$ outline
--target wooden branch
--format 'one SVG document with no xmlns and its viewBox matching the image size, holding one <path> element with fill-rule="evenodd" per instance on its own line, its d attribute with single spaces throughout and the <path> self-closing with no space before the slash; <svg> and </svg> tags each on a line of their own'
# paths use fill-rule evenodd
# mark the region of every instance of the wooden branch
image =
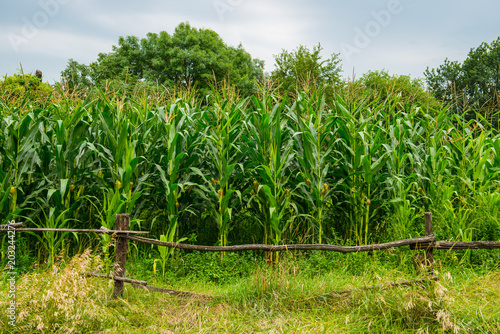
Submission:
<svg viewBox="0 0 500 334">
<path fill-rule="evenodd" d="M 202 294 L 198 294 L 167 289 L 164 288 L 160 288 L 152 286 L 148 286 L 146 281 L 135 280 L 127 278 L 101 274 L 93 272 L 81 272 L 80 274 L 84 276 L 91 277 L 96 277 L 110 279 L 127 283 L 129 283 L 135 288 L 151 291 L 164 293 L 173 296 L 189 297 L 191 296 L 196 297 L 211 298 L 215 297 L 207 296 Z"/>
<path fill-rule="evenodd" d="M 111 279 L 128 283 L 146 286 L 148 282 L 144 281 L 135 280 L 131 279 L 122 277 L 107 275 L 105 275 L 93 272 L 81 272 L 81 275 L 84 275 L 88 277 L 97 277 Z"/>
<path fill-rule="evenodd" d="M 102 233 L 115 234 L 113 233 L 120 234 L 147 234 L 150 232 L 148 231 L 125 231 L 117 230 L 89 229 L 76 229 L 56 228 L 16 228 L 16 231 L 28 231 L 41 232 L 45 231 L 66 232 L 89 233 Z M 0 225 L 0 226 L 4 226 L 5 225 Z"/>
<path fill-rule="evenodd" d="M 435 240 L 434 236 L 424 237 L 411 239 L 407 239 L 388 243 L 359 246 L 344 246 L 320 244 L 303 244 L 281 245 L 252 244 L 232 246 L 207 246 L 193 245 L 169 242 L 165 242 L 153 239 L 128 235 L 126 238 L 130 240 L 172 248 L 201 251 L 222 252 L 229 252 L 251 250 L 258 250 L 275 252 L 279 251 L 308 250 L 318 250 L 333 251 L 345 253 L 380 250 L 410 245 L 421 244 L 426 242 L 429 243 Z"/>
<path fill-rule="evenodd" d="M 133 284 L 131 285 L 135 288 L 142 289 L 150 291 L 159 292 L 167 294 L 172 296 L 191 297 L 198 297 L 205 298 L 214 299 L 214 297 L 201 294 L 171 290 L 170 289 L 160 288 L 152 286 L 148 286 L 142 285 Z"/>
<path fill-rule="evenodd" d="M 340 295 L 350 293 L 356 290 L 363 290 L 376 289 L 385 290 L 394 287 L 402 286 L 411 285 L 418 283 L 422 283 L 428 281 L 437 281 L 439 278 L 435 274 L 430 276 L 412 280 L 404 280 L 397 282 L 390 282 L 383 285 L 371 285 L 360 287 L 343 290 L 326 294 L 327 295 Z"/>
<path fill-rule="evenodd" d="M 0 231 L 5 231 L 11 229 L 9 228 L 14 228 L 16 229 L 25 225 L 24 224 L 23 222 L 18 222 L 20 223 L 1 224 L 0 227 Z"/>
<path fill-rule="evenodd" d="M 483 241 L 461 242 L 439 241 L 430 243 L 421 243 L 412 245 L 409 247 L 413 250 L 432 248 L 433 249 L 452 249 L 456 250 L 465 249 L 500 249 L 500 242 L 496 241 Z"/>
</svg>

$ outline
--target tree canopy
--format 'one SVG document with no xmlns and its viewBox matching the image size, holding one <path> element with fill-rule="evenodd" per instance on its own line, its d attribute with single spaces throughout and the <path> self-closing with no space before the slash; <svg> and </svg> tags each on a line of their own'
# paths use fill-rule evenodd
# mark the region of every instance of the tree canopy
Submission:
<svg viewBox="0 0 500 334">
<path fill-rule="evenodd" d="M 438 98 L 446 102 L 451 103 L 460 111 L 465 111 L 471 108 L 480 109 L 485 113 L 494 108 L 498 108 L 500 87 L 500 37 L 491 44 L 484 42 L 476 48 L 472 48 L 464 62 L 452 61 L 445 59 L 444 64 L 440 65 L 437 69 L 426 69 L 425 74 L 427 84 L 432 93 Z"/>
<path fill-rule="evenodd" d="M 164 31 L 157 33 L 148 33 L 146 37 L 141 39 L 135 36 L 120 37 L 117 46 L 113 46 L 113 51 L 109 53 L 100 53 L 97 60 L 87 66 L 70 59 L 67 68 L 61 73 L 71 88 L 80 85 L 101 84 L 108 79 L 116 79 L 129 83 L 143 81 L 149 84 L 158 84 L 167 86 L 195 84 L 201 94 L 207 93 L 214 79 L 218 81 L 227 80 L 244 95 L 250 94 L 254 90 L 255 80 L 262 79 L 263 61 L 253 58 L 240 44 L 238 47 L 228 46 L 216 32 L 208 29 L 197 29 L 192 27 L 187 23 L 180 23 L 172 35 Z"/>
<path fill-rule="evenodd" d="M 272 78 L 278 83 L 280 91 L 287 92 L 293 96 L 295 92 L 311 88 L 322 88 L 326 86 L 340 83 L 341 79 L 340 74 L 342 70 L 339 54 L 332 53 L 329 58 L 325 59 L 321 56 L 322 46 L 319 44 L 311 50 L 302 45 L 292 51 L 283 50 L 280 54 L 274 56 L 276 62 L 275 69 L 272 73 Z"/>
<path fill-rule="evenodd" d="M 399 110 L 409 110 L 414 107 L 423 108 L 426 113 L 432 113 L 434 109 L 438 110 L 442 108 L 441 103 L 426 90 L 423 79 L 413 79 L 409 76 L 405 75 L 391 75 L 385 70 L 380 71 L 369 71 L 361 76 L 362 77 L 351 84 L 355 88 L 360 87 L 365 93 L 359 95 L 369 103 L 376 100 L 383 100 L 393 104 Z"/>
</svg>

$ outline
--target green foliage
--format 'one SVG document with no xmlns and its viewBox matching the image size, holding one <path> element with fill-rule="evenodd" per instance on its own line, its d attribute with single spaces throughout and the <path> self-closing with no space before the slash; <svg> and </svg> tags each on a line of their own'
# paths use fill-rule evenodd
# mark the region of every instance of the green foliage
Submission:
<svg viewBox="0 0 500 334">
<path fill-rule="evenodd" d="M 56 254 L 57 254 L 65 249 L 64 245 L 66 237 L 70 232 L 43 231 L 41 235 L 30 231 L 27 232 L 36 237 L 47 254 L 47 265 L 49 266 L 53 265 Z M 35 226 L 41 228 L 58 229 L 67 228 L 69 219 L 65 219 L 65 210 L 56 216 L 55 212 L 55 208 L 50 208 L 48 215 L 44 212 L 44 216 L 39 224 L 35 223 Z M 74 235 L 77 238 L 76 232 Z"/>
<path fill-rule="evenodd" d="M 206 200 L 209 216 L 215 220 L 219 229 L 219 243 L 224 246 L 228 245 L 228 234 L 235 204 L 241 201 L 241 192 L 237 188 L 237 184 L 241 182 L 241 173 L 239 178 L 233 172 L 242 159 L 242 150 L 239 146 L 241 133 L 242 107 L 241 102 L 235 104 L 216 93 L 213 105 L 201 113 L 203 126 L 210 126 L 205 133 L 206 147 L 207 176 L 196 167 L 191 168 L 195 174 L 203 180 L 200 187 L 207 195 Z M 244 167 L 240 163 L 239 168 L 245 171 Z"/>
<path fill-rule="evenodd" d="M 49 98 L 52 93 L 52 89 L 49 84 L 41 82 L 37 76 L 32 74 L 25 74 L 21 72 L 21 73 L 8 76 L 6 74 L 0 82 L 0 100 L 7 100 L 16 101 L 22 105 L 24 103 L 28 100 L 38 102 L 44 102 Z"/>
<path fill-rule="evenodd" d="M 294 104 L 290 110 L 294 117 L 295 125 L 295 131 L 294 135 L 301 178 L 300 189 L 298 196 L 303 199 L 307 207 L 306 211 L 311 214 L 313 229 L 317 235 L 317 242 L 321 244 L 323 240 L 323 226 L 324 214 L 328 205 L 332 203 L 334 192 L 332 188 L 336 182 L 329 173 L 330 168 L 334 169 L 339 160 L 331 159 L 338 128 L 337 124 L 338 118 L 326 110 L 324 96 L 313 96 L 309 99 L 302 95 L 300 99 Z"/>
<path fill-rule="evenodd" d="M 301 91 L 308 91 L 311 89 L 319 89 L 328 88 L 332 91 L 332 87 L 340 83 L 341 61 L 338 54 L 331 54 L 329 58 L 325 59 L 321 56 L 322 46 L 319 44 L 311 50 L 302 45 L 292 51 L 283 50 L 280 54 L 274 56 L 276 62 L 275 69 L 272 73 L 272 80 L 276 81 L 280 94 L 292 97 Z"/>
<path fill-rule="evenodd" d="M 36 264 L 37 258 L 34 245 L 29 243 L 28 239 L 21 233 L 17 232 L 13 240 L 13 244 L 15 247 L 15 267 L 16 276 L 18 277 L 24 274 L 33 270 L 34 264 Z M 3 268 L 8 268 L 8 263 L 9 259 L 8 254 L 9 246 L 10 246 L 8 237 L 6 233 L 2 233 L 0 236 L 1 243 L 0 248 L 1 253 L 0 260 L 0 266 Z"/>
<path fill-rule="evenodd" d="M 168 248 L 160 246 L 158 246 L 158 252 L 159 250 L 161 264 L 162 270 L 162 277 L 165 277 L 165 270 L 168 257 L 172 251 L 173 249 Z M 168 239 L 166 235 L 160 235 L 160 241 L 164 241 L 164 242 L 168 241 Z M 155 266 L 155 270 L 156 272 L 156 268 Z"/>
<path fill-rule="evenodd" d="M 221 283 L 228 283 L 238 278 L 245 277 L 251 274 L 261 260 L 256 260 L 252 252 L 228 253 L 223 256 L 217 253 L 205 252 L 194 252 L 184 254 L 181 259 L 177 258 L 170 270 L 173 270 L 171 276 L 176 279 L 182 278 Z"/>
<path fill-rule="evenodd" d="M 67 89 L 72 92 L 76 90 L 88 88 L 92 86 L 91 69 L 90 67 L 79 63 L 73 59 L 69 59 L 67 66 L 61 73 L 63 79 L 67 86 Z"/>
<path fill-rule="evenodd" d="M 220 81 L 229 80 L 245 97 L 255 90 L 255 80 L 260 80 L 263 69 L 263 61 L 252 59 L 249 53 L 245 51 L 241 45 L 237 47 L 229 46 L 214 31 L 207 29 L 197 29 L 192 27 L 187 23 L 181 23 L 176 27 L 175 32 L 171 35 L 164 31 L 158 33 L 148 33 L 146 37 L 141 39 L 135 36 L 120 37 L 117 46 L 113 46 L 113 51 L 109 53 L 100 53 L 96 61 L 87 66 L 70 60 L 67 67 L 62 73 L 70 88 L 80 86 L 89 88 L 90 84 L 101 85 L 110 80 L 118 81 L 130 86 L 144 79 L 147 86 L 163 85 L 167 87 L 195 85 L 202 98 L 211 92 L 210 84 L 214 81 Z"/>
<path fill-rule="evenodd" d="M 500 87 L 500 37 L 491 43 L 484 42 L 476 48 L 472 48 L 463 63 L 446 59 L 442 65 L 435 69 L 426 69 L 425 74 L 427 84 L 436 97 L 447 103 L 453 103 L 456 110 L 463 113 L 472 108 L 479 110 L 481 114 L 489 118 L 497 116 L 500 101 L 499 97 Z M 474 113 L 470 112 L 468 117 L 475 117 Z"/>
<path fill-rule="evenodd" d="M 420 108 L 424 109 L 425 113 L 433 114 L 435 109 L 442 109 L 442 105 L 426 90 L 424 83 L 422 79 L 414 79 L 405 75 L 395 75 L 391 76 L 387 71 L 370 71 L 364 74 L 352 84 L 355 88 L 357 86 L 364 91 L 360 94 L 366 99 L 366 104 L 375 101 L 386 101 L 391 104 L 400 111 L 405 111 L 414 108 Z"/>
<path fill-rule="evenodd" d="M 276 244 L 280 244 L 285 233 L 294 219 L 294 215 L 290 216 L 290 212 L 297 212 L 296 204 L 291 201 L 293 192 L 288 171 L 291 167 L 294 156 L 292 150 L 293 142 L 289 133 L 287 117 L 282 117 L 283 104 L 269 105 L 269 100 L 264 98 L 263 102 L 253 97 L 255 111 L 250 114 L 245 124 L 248 130 L 244 139 L 247 144 L 246 149 L 252 160 L 253 182 L 248 182 L 250 187 L 250 205 L 256 214 L 256 218 L 264 229 L 264 241 L 272 240 Z"/>
</svg>

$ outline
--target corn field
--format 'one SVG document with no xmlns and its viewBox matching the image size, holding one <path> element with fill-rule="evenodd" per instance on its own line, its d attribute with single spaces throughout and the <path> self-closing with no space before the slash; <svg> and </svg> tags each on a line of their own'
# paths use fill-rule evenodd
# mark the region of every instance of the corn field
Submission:
<svg viewBox="0 0 500 334">
<path fill-rule="evenodd" d="M 300 94 L 294 101 L 264 92 L 241 100 L 227 90 L 216 91 L 202 102 L 188 96 L 160 101 L 145 94 L 112 94 L 98 88 L 83 99 L 63 97 L 52 102 L 33 103 L 28 99 L 0 99 L 0 223 L 15 220 L 34 227 L 113 228 L 115 213 L 131 213 L 131 229 L 150 230 L 152 237 L 168 241 L 226 245 L 251 242 L 272 244 L 303 243 L 367 244 L 424 235 L 423 216 L 425 211 L 433 212 L 435 234 L 443 239 L 463 241 L 500 239 L 500 135 L 481 118 L 467 121 L 447 110 L 427 110 L 402 104 L 395 99 L 375 99 L 370 102 L 347 101 L 339 94 L 326 100 L 321 93 Z M 49 257 L 76 240 L 74 236 L 49 232 L 36 236 Z M 109 243 L 109 236 L 103 234 L 101 242 L 106 253 Z"/>
</svg>

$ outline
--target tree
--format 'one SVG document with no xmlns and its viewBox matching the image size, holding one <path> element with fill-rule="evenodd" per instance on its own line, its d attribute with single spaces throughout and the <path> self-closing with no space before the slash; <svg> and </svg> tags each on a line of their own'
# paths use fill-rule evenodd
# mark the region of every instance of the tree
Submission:
<svg viewBox="0 0 500 334">
<path fill-rule="evenodd" d="M 400 111 L 408 110 L 414 107 L 422 108 L 427 113 L 431 113 L 442 108 L 441 103 L 425 89 L 425 85 L 422 79 L 413 79 L 409 76 L 403 75 L 390 75 L 386 70 L 380 71 L 370 71 L 362 75 L 361 78 L 353 82 L 347 82 L 345 86 L 349 85 L 352 87 L 344 87 L 346 91 L 354 91 L 354 96 L 353 100 L 363 101 L 368 104 L 380 100 L 385 101 Z M 344 94 L 344 96 L 349 96 L 349 94 Z"/>
<path fill-rule="evenodd" d="M 251 57 L 249 53 L 245 51 L 241 45 L 237 47 L 228 46 L 215 31 L 207 29 L 197 29 L 192 27 L 187 23 L 181 23 L 176 27 L 175 32 L 171 35 L 164 31 L 158 33 L 148 33 L 146 37 L 141 39 L 134 36 L 120 37 L 117 46 L 113 46 L 113 51 L 109 53 L 100 53 L 97 60 L 85 68 L 80 64 L 74 64 L 71 60 L 63 74 L 67 77 L 72 77 L 80 78 L 88 76 L 93 84 L 101 84 L 108 79 L 116 79 L 129 82 L 145 81 L 150 84 L 159 84 L 169 86 L 195 84 L 202 95 L 208 94 L 212 81 L 228 80 L 244 95 L 250 94 L 254 88 L 255 80 L 261 80 L 263 68 L 263 61 Z"/>
<path fill-rule="evenodd" d="M 498 109 L 500 101 L 499 97 L 500 87 L 500 37 L 490 44 L 483 42 L 479 47 L 471 49 L 467 57 L 463 63 L 446 59 L 443 65 L 441 65 L 436 69 L 428 69 L 424 72 L 427 84 L 432 93 L 438 98 L 448 103 L 452 103 L 457 111 L 467 111 L 469 108 L 478 110 L 483 114 L 487 114 L 493 109 Z"/>
<path fill-rule="evenodd" d="M 69 59 L 66 69 L 61 72 L 62 77 L 64 82 L 69 90 L 72 91 L 78 88 L 86 88 L 92 86 L 92 79 L 90 75 L 90 67 L 79 63 L 73 59 Z"/>
<path fill-rule="evenodd" d="M 312 51 L 302 45 L 290 52 L 283 49 L 279 55 L 274 55 L 276 63 L 275 69 L 272 73 L 272 79 L 276 81 L 279 86 L 279 91 L 293 97 L 297 91 L 306 90 L 312 88 L 320 88 L 331 87 L 336 84 L 340 83 L 341 61 L 338 54 L 332 53 L 328 59 L 322 59 L 321 52 L 323 50 L 320 44 L 313 47 Z"/>
</svg>

